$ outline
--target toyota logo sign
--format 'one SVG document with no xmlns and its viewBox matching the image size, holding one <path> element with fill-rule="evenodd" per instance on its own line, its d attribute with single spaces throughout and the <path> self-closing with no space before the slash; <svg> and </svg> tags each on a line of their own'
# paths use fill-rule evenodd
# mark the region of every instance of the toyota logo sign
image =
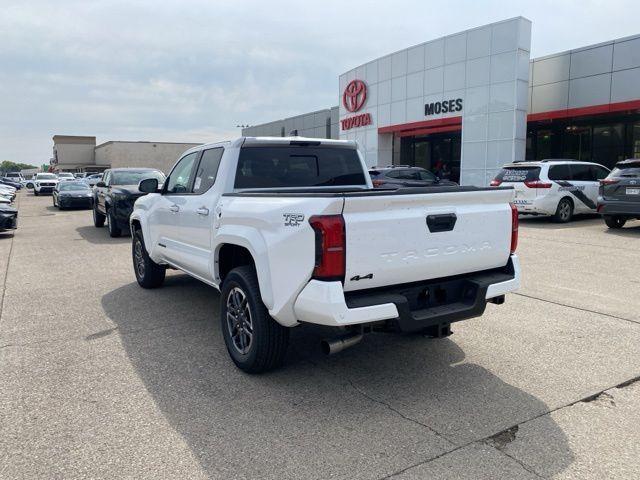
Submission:
<svg viewBox="0 0 640 480">
<path fill-rule="evenodd" d="M 357 79 L 351 81 L 346 87 L 343 94 L 343 104 L 347 111 L 351 112 L 355 112 L 361 109 L 366 102 L 367 90 L 366 84 L 362 81 Z"/>
</svg>

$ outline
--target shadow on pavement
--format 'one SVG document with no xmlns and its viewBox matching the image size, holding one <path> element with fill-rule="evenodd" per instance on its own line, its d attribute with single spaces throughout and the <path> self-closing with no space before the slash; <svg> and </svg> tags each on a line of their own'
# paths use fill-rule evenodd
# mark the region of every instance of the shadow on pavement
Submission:
<svg viewBox="0 0 640 480">
<path fill-rule="evenodd" d="M 118 237 L 114 238 L 110 237 L 106 227 L 97 228 L 92 225 L 77 227 L 76 230 L 83 239 L 94 244 L 107 244 L 130 243 L 131 241 L 130 237 L 126 236 Z M 88 221 L 92 222 L 91 217 L 88 217 Z"/>
<path fill-rule="evenodd" d="M 528 228 L 549 229 L 553 230 L 582 228 L 598 224 L 605 225 L 599 215 L 589 214 L 582 214 L 580 215 L 576 215 L 569 223 L 554 223 L 551 219 L 551 217 L 539 216 L 525 216 L 521 215 L 519 218 L 519 224 Z"/>
<path fill-rule="evenodd" d="M 548 407 L 537 398 L 505 382 L 480 365 L 464 362 L 465 355 L 455 342 L 455 337 L 435 340 L 420 336 L 370 335 L 361 344 L 334 357 L 323 357 L 318 342 L 328 331 L 313 326 L 293 329 L 287 364 L 279 371 L 257 376 L 244 375 L 229 361 L 217 320 L 219 296 L 216 290 L 186 276 L 172 272 L 161 289 L 143 290 L 134 282 L 103 295 L 102 308 L 115 324 L 132 365 L 168 422 L 182 436 L 208 476 L 218 478 L 326 478 L 331 477 L 364 478 L 381 477 L 467 443 L 488 437 L 548 411 Z M 533 454 L 547 459 L 559 473 L 574 460 L 565 436 L 549 415 L 548 437 Z M 502 435 L 491 444 L 501 449 Z M 103 336 L 95 333 L 87 341 Z M 432 428 L 446 439 L 433 433 Z"/>
<path fill-rule="evenodd" d="M 640 233 L 640 222 L 636 221 L 628 221 L 623 228 L 619 229 L 610 229 L 605 226 L 604 230 L 606 234 L 625 237 L 633 238 L 637 238 Z"/>
</svg>

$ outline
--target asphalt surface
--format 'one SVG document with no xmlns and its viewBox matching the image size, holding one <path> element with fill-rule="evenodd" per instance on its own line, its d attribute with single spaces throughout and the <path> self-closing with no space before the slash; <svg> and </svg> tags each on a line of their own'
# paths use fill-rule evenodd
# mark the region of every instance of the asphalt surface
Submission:
<svg viewBox="0 0 640 480">
<path fill-rule="evenodd" d="M 110 239 L 106 229 L 93 228 L 90 211 L 56 211 L 51 206 L 51 198 L 19 194 L 19 230 L 0 237 L 0 479 L 114 478 L 371 479 L 435 479 L 640 478 L 640 269 L 640 221 L 618 232 L 608 231 L 599 218 L 586 218 L 561 227 L 540 219 L 521 221 L 519 252 L 523 268 L 523 288 L 502 306 L 489 305 L 484 317 L 454 325 L 452 337 L 437 340 L 414 336 L 371 335 L 359 345 L 333 357 L 323 357 L 319 350 L 322 329 L 295 328 L 287 363 L 280 371 L 251 377 L 236 370 L 226 354 L 217 319 L 219 296 L 215 290 L 174 271 L 162 289 L 148 291 L 137 287 L 130 262 L 130 238 Z"/>
</svg>

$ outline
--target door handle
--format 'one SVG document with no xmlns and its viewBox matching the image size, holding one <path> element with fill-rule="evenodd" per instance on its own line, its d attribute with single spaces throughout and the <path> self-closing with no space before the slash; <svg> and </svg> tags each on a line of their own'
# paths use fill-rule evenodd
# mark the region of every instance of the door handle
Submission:
<svg viewBox="0 0 640 480">
<path fill-rule="evenodd" d="M 201 207 L 197 209 L 196 212 L 198 215 L 207 216 L 209 213 L 209 209 L 205 207 Z"/>
<path fill-rule="evenodd" d="M 169 207 L 169 209 L 170 211 L 175 213 L 179 212 L 180 208 L 178 205 L 174 204 Z"/>
</svg>

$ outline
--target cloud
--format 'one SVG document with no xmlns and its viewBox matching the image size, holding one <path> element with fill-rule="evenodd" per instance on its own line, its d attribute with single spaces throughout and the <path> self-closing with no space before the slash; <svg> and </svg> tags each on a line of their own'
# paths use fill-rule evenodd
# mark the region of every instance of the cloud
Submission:
<svg viewBox="0 0 640 480">
<path fill-rule="evenodd" d="M 390 2 L 340 1 L 309 2 L 209 1 L 48 1 L 11 2 L 0 10 L 0 159 L 40 163 L 50 158 L 53 134 L 98 135 L 98 141 L 117 140 L 214 141 L 239 135 L 236 123 L 255 124 L 338 104 L 338 75 L 344 71 L 395 50 L 478 25 L 521 14 L 533 20 L 533 55 L 541 55 L 635 33 L 638 3 L 623 1 L 612 8 L 604 1 L 556 2 L 541 0 L 534 2 L 462 1 L 441 2 L 407 1 Z M 566 18 L 572 18 L 572 29 L 566 29 Z"/>
</svg>

